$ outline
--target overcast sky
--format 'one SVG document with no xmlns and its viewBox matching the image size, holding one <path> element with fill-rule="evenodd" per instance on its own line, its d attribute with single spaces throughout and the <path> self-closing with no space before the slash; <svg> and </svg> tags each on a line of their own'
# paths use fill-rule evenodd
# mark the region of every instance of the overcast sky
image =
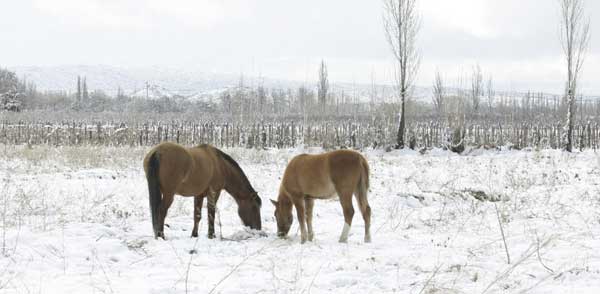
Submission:
<svg viewBox="0 0 600 294">
<path fill-rule="evenodd" d="M 382 23 L 382 3 L 378 0 L 66 0 L 20 0 L 5 3 L 0 11 L 0 66 L 51 65 L 107 65 L 129 67 L 151 66 L 190 67 L 210 72 L 247 74 L 289 79 L 312 81 L 316 79 L 318 63 L 322 58 L 328 63 L 331 81 L 369 82 L 373 72 L 378 83 L 390 82 L 391 53 L 385 39 Z M 474 65 L 479 64 L 486 76 L 491 75 L 497 88 L 508 90 L 560 91 L 564 83 L 564 73 L 559 40 L 559 3 L 555 0 L 420 0 L 422 26 L 418 43 L 423 58 L 417 84 L 431 86 L 435 70 L 439 69 L 451 85 L 464 84 Z M 581 84 L 585 94 L 600 94 L 600 20 L 600 0 L 586 0 L 587 13 L 592 20 L 591 26 L 592 38 Z"/>
</svg>

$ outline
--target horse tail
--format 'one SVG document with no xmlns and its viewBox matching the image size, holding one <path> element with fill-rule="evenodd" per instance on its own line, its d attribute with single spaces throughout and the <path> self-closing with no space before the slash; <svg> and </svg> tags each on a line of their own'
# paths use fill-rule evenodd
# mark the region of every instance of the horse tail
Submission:
<svg viewBox="0 0 600 294">
<path fill-rule="evenodd" d="M 159 229 L 158 212 L 162 197 L 160 189 L 159 176 L 159 159 L 156 150 L 149 158 L 146 176 L 148 184 L 149 196 L 149 200 L 152 222 L 155 237 L 157 237 L 157 233 Z"/>
<path fill-rule="evenodd" d="M 363 156 L 360 156 L 360 167 L 361 173 L 357 188 L 358 192 L 358 200 L 361 210 L 364 211 L 368 209 L 370 212 L 370 208 L 368 202 L 367 196 L 370 183 L 369 182 L 369 166 L 366 160 Z"/>
</svg>

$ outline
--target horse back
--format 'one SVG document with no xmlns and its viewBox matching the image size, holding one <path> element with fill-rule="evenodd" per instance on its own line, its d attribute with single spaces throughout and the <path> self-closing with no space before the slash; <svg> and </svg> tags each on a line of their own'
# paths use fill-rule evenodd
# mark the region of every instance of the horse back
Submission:
<svg viewBox="0 0 600 294">
<path fill-rule="evenodd" d="M 361 163 L 363 159 L 361 155 L 357 152 L 348 150 L 338 150 L 316 155 L 309 155 L 305 154 L 294 157 L 286 169 L 282 183 L 282 188 L 287 191 L 293 194 L 308 195 L 315 198 L 329 198 L 340 192 L 339 190 L 348 189 L 348 191 L 354 191 L 361 177 L 361 173 L 363 168 Z"/>
</svg>

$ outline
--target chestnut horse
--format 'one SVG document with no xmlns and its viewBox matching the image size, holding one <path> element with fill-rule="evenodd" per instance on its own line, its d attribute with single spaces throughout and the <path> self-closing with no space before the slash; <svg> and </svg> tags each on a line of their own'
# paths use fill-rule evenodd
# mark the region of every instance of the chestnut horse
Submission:
<svg viewBox="0 0 600 294">
<path fill-rule="evenodd" d="M 367 161 L 360 153 L 349 150 L 339 150 L 317 155 L 302 154 L 294 157 L 288 164 L 281 182 L 278 201 L 270 200 L 276 206 L 275 213 L 278 229 L 278 236 L 285 237 L 289 231 L 293 221 L 292 206 L 295 206 L 301 232 L 301 242 L 312 241 L 314 235 L 312 225 L 312 216 L 314 199 L 328 199 L 337 194 L 342 207 L 345 221 L 343 229 L 339 242 L 347 242 L 354 212 L 352 201 L 352 194 L 356 196 L 365 225 L 365 231 L 364 242 L 371 242 L 370 229 L 371 208 L 368 203 L 367 195 L 369 186 L 369 167 Z"/>
<path fill-rule="evenodd" d="M 204 197 L 209 197 L 207 202 L 209 223 L 208 238 L 214 238 L 214 221 L 216 204 L 220 194 L 221 190 L 225 189 L 234 198 L 238 205 L 238 213 L 244 225 L 257 230 L 261 230 L 261 218 L 260 213 L 261 199 L 251 185 L 246 176 L 235 160 L 220 150 L 210 145 L 201 145 L 190 149 L 174 143 L 165 142 L 156 146 L 148 152 L 144 159 L 144 168 L 148 183 L 150 207 L 155 238 L 162 237 L 164 240 L 164 223 L 167 212 L 174 199 L 175 194 L 183 196 L 194 197 L 194 224 L 191 237 L 198 237 L 198 224 L 201 218 L 201 211 Z"/>
</svg>

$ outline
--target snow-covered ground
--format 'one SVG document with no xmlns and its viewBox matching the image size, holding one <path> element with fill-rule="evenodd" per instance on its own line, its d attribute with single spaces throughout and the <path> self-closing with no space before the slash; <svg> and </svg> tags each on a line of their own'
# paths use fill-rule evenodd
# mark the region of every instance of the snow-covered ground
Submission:
<svg viewBox="0 0 600 294">
<path fill-rule="evenodd" d="M 167 217 L 166 241 L 153 239 L 149 216 L 147 188 L 141 165 L 144 149 L 77 147 L 71 148 L 0 146 L 0 288 L 2 293 L 318 293 L 598 293 L 600 286 L 600 175 L 599 156 L 593 151 L 571 154 L 555 151 L 474 151 L 461 157 L 438 149 L 423 155 L 413 152 L 367 150 L 363 152 L 371 164 L 371 186 L 369 199 L 373 212 L 372 224 L 373 244 L 363 244 L 363 221 L 357 209 L 348 245 L 337 242 L 343 223 L 342 210 L 337 200 L 317 201 L 315 207 L 315 242 L 300 245 L 296 220 L 287 240 L 278 239 L 270 198 L 275 199 L 282 172 L 291 156 L 304 152 L 319 152 L 318 149 L 261 151 L 241 149 L 225 150 L 238 160 L 263 199 L 263 227 L 268 237 L 259 237 L 244 231 L 237 216 L 235 203 L 225 192 L 220 199 L 216 232 L 220 239 L 207 240 L 206 211 L 201 222 L 201 237 L 191 238 L 193 200 L 178 196 Z M 502 225 L 510 258 L 509 265 L 498 220 Z"/>
</svg>

